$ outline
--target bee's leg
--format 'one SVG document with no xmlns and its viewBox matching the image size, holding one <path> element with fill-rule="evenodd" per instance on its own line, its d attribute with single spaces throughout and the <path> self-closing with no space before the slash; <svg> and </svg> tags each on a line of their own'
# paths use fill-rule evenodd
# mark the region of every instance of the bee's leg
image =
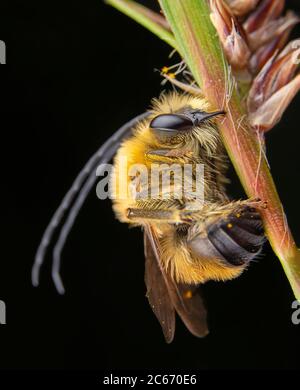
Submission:
<svg viewBox="0 0 300 390">
<path fill-rule="evenodd" d="M 175 86 L 178 87 L 185 92 L 186 92 L 192 95 L 200 97 L 202 96 L 203 98 L 203 94 L 200 88 L 196 87 L 191 84 L 188 84 L 180 81 L 175 78 L 175 74 L 173 73 L 165 74 L 167 73 L 161 73 L 161 75 L 166 79 L 162 81 L 168 81 Z"/>
<path fill-rule="evenodd" d="M 265 240 L 262 221 L 259 213 L 256 208 L 250 206 L 246 203 L 242 204 L 236 204 L 230 204 L 231 212 L 225 214 L 223 205 L 219 212 L 214 215 L 208 213 L 204 219 L 198 223 L 194 223 L 191 227 L 188 234 L 188 247 L 196 256 L 205 257 L 216 257 L 229 264 L 235 266 L 245 265 L 255 257 L 260 251 Z"/>
<path fill-rule="evenodd" d="M 145 219 L 155 221 L 170 223 L 181 223 L 180 214 L 180 210 L 176 209 L 161 209 L 139 208 L 129 208 L 127 211 L 127 215 L 128 219 L 133 220 L 137 222 L 145 220 Z"/>
<path fill-rule="evenodd" d="M 145 156 L 148 160 L 154 163 L 156 162 L 159 163 L 180 163 L 184 163 L 186 159 L 188 151 L 185 149 L 155 149 L 148 151 Z"/>
<path fill-rule="evenodd" d="M 240 200 L 231 202 L 223 203 L 205 203 L 201 209 L 193 209 L 183 208 L 180 213 L 180 220 L 186 223 L 190 223 L 214 219 L 218 219 L 219 217 L 226 218 L 230 215 L 240 215 L 247 209 L 259 210 L 261 208 L 266 208 L 266 204 L 258 200 L 252 200 L 248 199 L 246 200 Z"/>
<path fill-rule="evenodd" d="M 225 204 L 220 204 L 214 203 L 203 206 L 201 209 L 189 209 L 187 204 L 179 204 L 171 206 L 169 202 L 165 201 L 166 202 L 161 201 L 159 207 L 155 206 L 151 203 L 148 205 L 146 201 L 140 203 L 139 207 L 127 208 L 127 215 L 128 219 L 136 220 L 149 219 L 168 222 L 169 223 L 183 223 L 191 224 L 195 222 L 211 220 L 220 218 L 224 219 L 231 215 L 235 214 L 239 216 L 247 209 L 256 209 L 256 206 L 262 207 L 260 201 L 254 201 L 246 200 L 244 201 L 238 201 Z"/>
</svg>

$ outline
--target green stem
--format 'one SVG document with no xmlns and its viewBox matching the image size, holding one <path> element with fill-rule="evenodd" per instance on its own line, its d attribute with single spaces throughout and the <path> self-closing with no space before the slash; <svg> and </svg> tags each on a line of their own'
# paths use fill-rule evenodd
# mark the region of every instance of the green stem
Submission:
<svg viewBox="0 0 300 390">
<path fill-rule="evenodd" d="M 286 221 L 285 215 L 263 152 L 263 147 L 254 131 L 249 126 L 246 119 L 246 112 L 239 95 L 233 83 L 233 79 L 229 73 L 229 66 L 224 58 L 222 49 L 216 32 L 210 20 L 210 9 L 208 3 L 202 0 L 159 0 L 161 6 L 173 32 L 181 52 L 195 79 L 211 104 L 216 109 L 223 108 L 227 111 L 226 119 L 220 125 L 221 134 L 226 148 L 233 164 L 249 198 L 258 198 L 266 202 L 267 206 L 262 212 L 266 232 L 273 249 L 281 261 L 286 274 L 297 299 L 300 299 L 300 255 Z M 227 98 L 231 86 L 233 86 L 232 95 Z"/>
</svg>

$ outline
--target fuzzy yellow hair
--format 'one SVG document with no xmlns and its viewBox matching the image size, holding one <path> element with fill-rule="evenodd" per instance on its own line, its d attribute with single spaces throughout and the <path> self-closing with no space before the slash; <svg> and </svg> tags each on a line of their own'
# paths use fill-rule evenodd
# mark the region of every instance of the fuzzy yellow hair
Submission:
<svg viewBox="0 0 300 390">
<path fill-rule="evenodd" d="M 189 150 L 192 157 L 186 156 L 187 162 L 200 163 L 205 164 L 205 191 L 207 199 L 211 199 L 213 193 L 224 193 L 223 185 L 226 181 L 223 173 L 226 168 L 223 145 L 217 128 L 212 120 L 193 129 L 190 133 L 183 135 L 182 142 L 177 140 L 175 144 L 162 144 L 149 127 L 150 121 L 155 117 L 162 114 L 179 112 L 187 108 L 209 112 L 211 111 L 208 102 L 202 98 L 188 95 L 180 95 L 176 93 L 161 94 L 160 99 L 153 99 L 149 117 L 138 124 L 133 131 L 133 136 L 122 144 L 116 155 L 114 162 L 115 172 L 115 178 L 122 177 L 127 187 L 130 181 L 129 168 L 134 165 L 141 164 L 150 170 L 152 161 L 147 158 L 147 152 L 154 150 L 167 149 L 176 151 Z M 176 227 L 174 223 L 155 221 L 151 221 L 153 229 L 158 233 L 161 250 L 161 263 L 177 282 L 194 283 L 200 283 L 209 279 L 220 280 L 230 279 L 239 275 L 244 267 L 231 267 L 224 264 L 217 259 L 199 258 L 192 255 L 183 241 L 176 239 Z M 144 201 L 138 201 L 132 197 L 130 193 L 120 195 L 119 182 L 115 180 L 113 208 L 119 221 L 142 226 L 150 221 L 136 220 L 130 220 L 127 215 L 128 209 L 133 208 L 152 210 L 165 207 L 174 207 L 170 201 L 166 206 L 158 200 L 148 199 Z M 125 170 L 123 165 L 126 157 L 127 166 Z"/>
</svg>

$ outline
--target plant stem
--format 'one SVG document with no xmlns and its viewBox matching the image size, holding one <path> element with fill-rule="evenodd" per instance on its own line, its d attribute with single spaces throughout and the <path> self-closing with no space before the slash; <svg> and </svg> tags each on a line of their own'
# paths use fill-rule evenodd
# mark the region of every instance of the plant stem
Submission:
<svg viewBox="0 0 300 390">
<path fill-rule="evenodd" d="M 261 210 L 266 232 L 274 251 L 280 259 L 295 295 L 300 300 L 300 253 L 297 248 L 291 233 L 287 225 L 286 218 L 273 180 L 268 167 L 263 148 L 256 133 L 249 126 L 246 119 L 246 112 L 239 95 L 236 86 L 230 74 L 228 64 L 224 58 L 222 49 L 216 32 L 210 20 L 210 9 L 207 1 L 199 0 L 159 0 L 162 9 L 170 25 L 181 52 L 194 77 L 210 103 L 216 109 L 225 109 L 227 113 L 225 120 L 220 124 L 220 128 L 224 144 L 244 188 L 249 198 L 260 199 L 266 203 L 266 208 Z"/>
</svg>

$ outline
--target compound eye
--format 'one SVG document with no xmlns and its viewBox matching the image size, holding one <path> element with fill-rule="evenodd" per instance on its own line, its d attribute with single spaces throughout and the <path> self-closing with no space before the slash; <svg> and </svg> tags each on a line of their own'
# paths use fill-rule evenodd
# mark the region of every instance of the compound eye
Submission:
<svg viewBox="0 0 300 390">
<path fill-rule="evenodd" d="M 150 124 L 150 128 L 160 133 L 163 132 L 167 133 L 185 131 L 191 129 L 193 126 L 193 121 L 187 117 L 183 115 L 177 114 L 161 114 L 156 117 L 152 120 Z"/>
</svg>

